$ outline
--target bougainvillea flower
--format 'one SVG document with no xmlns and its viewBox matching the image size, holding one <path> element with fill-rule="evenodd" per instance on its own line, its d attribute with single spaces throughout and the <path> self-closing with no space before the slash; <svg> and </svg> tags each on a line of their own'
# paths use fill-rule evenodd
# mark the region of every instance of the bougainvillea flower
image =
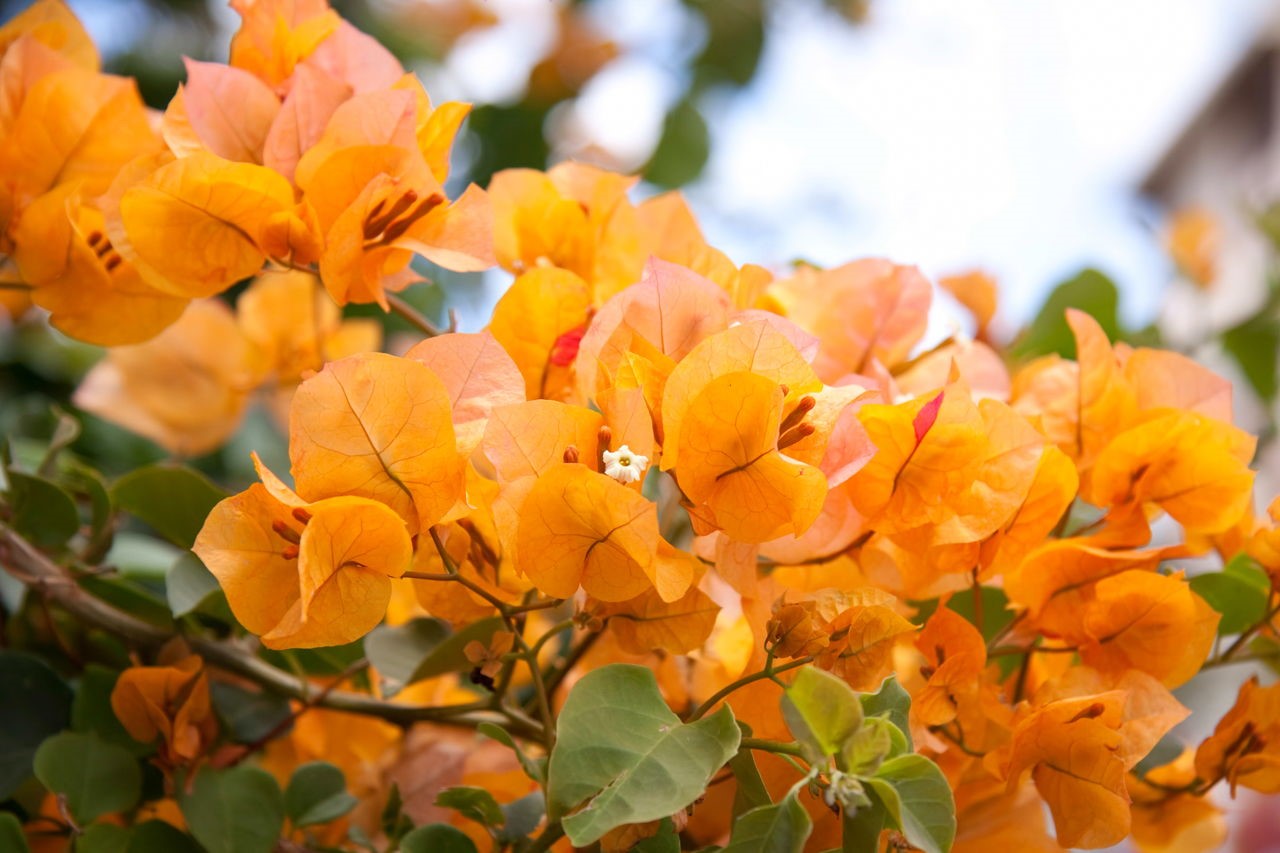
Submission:
<svg viewBox="0 0 1280 853">
<path fill-rule="evenodd" d="M 505 170 L 495 174 L 489 186 L 493 204 L 495 250 L 498 263 L 512 272 L 521 273 L 540 266 L 552 266 L 575 273 L 592 287 L 593 303 L 600 304 L 622 288 L 634 283 L 643 260 L 634 209 L 625 196 L 636 180 L 582 164 L 566 162 L 544 173 L 528 169 Z"/>
<path fill-rule="evenodd" d="M 1139 423 L 1116 436 L 1096 457 L 1085 495 L 1090 502 L 1105 507 L 1127 504 L 1155 504 L 1168 513 L 1189 532 L 1209 534 L 1221 532 L 1236 523 L 1251 505 L 1254 474 L 1248 468 L 1257 440 L 1231 425 L 1186 411 L 1155 410 Z"/>
<path fill-rule="evenodd" d="M 738 324 L 703 340 L 680 361 L 664 385 L 662 401 L 663 453 L 661 463 L 663 471 L 677 467 L 683 434 L 683 421 L 697 394 L 718 376 L 739 372 L 748 372 L 768 377 L 778 387 L 785 386 L 784 407 L 790 413 L 806 394 L 818 391 L 823 387 L 804 355 L 789 338 L 768 321 L 754 319 Z"/>
<path fill-rule="evenodd" d="M 499 483 L 507 483 L 524 477 L 539 475 L 565 460 L 566 451 L 576 455 L 580 461 L 594 466 L 600 452 L 600 432 L 605 423 L 599 414 L 587 408 L 548 400 L 532 400 L 494 410 L 487 424 L 481 447 L 492 467 Z"/>
<path fill-rule="evenodd" d="M 146 743 L 159 739 L 159 761 L 168 768 L 190 765 L 211 747 L 217 735 L 217 722 L 213 714 L 208 681 L 201 658 L 193 655 L 184 658 L 169 666 L 135 666 L 125 670 L 116 681 L 110 699 L 113 712 L 133 739 Z"/>
<path fill-rule="evenodd" d="M 444 383 L 420 361 L 369 352 L 332 362 L 297 388 L 290 415 L 290 457 L 298 494 L 309 501 L 352 494 L 382 502 L 402 517 L 413 535 L 440 521 L 464 494 L 465 466 L 457 447 L 451 416 L 452 404 Z"/>
<path fill-rule="evenodd" d="M 603 602 L 627 601 L 654 587 L 666 602 L 682 597 L 693 579 L 686 565 L 657 559 L 659 538 L 655 505 L 630 489 L 580 463 L 559 463 L 537 477 L 519 509 L 517 567 L 544 593 L 561 598 L 571 597 L 579 587 Z"/>
<path fill-rule="evenodd" d="M 780 447 L 785 440 L 781 426 L 785 394 L 776 381 L 757 373 L 738 372 L 721 375 L 707 383 L 692 400 L 683 419 L 682 454 L 678 472 L 681 489 L 696 504 L 703 505 L 714 525 L 738 542 L 763 542 L 787 533 L 802 534 L 819 515 L 827 492 L 827 480 L 817 468 L 788 458 Z"/>
<path fill-rule="evenodd" d="M 33 301 L 51 312 L 51 323 L 66 334 L 84 341 L 106 346 L 139 343 L 153 337 L 180 317 L 190 300 L 155 288 L 143 280 L 136 267 L 121 257 L 105 232 L 105 218 L 100 210 L 84 203 L 77 184 L 65 184 L 37 198 L 25 211 L 11 234 L 15 244 L 13 259 L 23 282 L 33 287 Z"/>
<path fill-rule="evenodd" d="M 998 289 L 996 280 L 990 275 L 978 269 L 964 274 L 941 277 L 938 282 L 939 286 L 957 300 L 969 313 L 973 318 L 975 323 L 974 337 L 980 340 L 986 339 L 989 326 L 995 315 L 998 302 Z"/>
<path fill-rule="evenodd" d="M 178 321 L 155 338 L 141 345 L 116 347 L 87 374 L 73 398 L 77 406 L 146 437 L 175 454 L 194 457 L 222 445 L 238 427 L 265 368 L 258 351 L 241 332 L 231 311 L 222 302 L 194 301 Z"/>
<path fill-rule="evenodd" d="M 951 504 L 972 484 L 979 460 L 983 457 L 987 438 L 979 410 L 967 393 L 945 390 L 898 405 L 871 404 L 862 408 L 858 414 L 877 453 L 849 482 L 855 504 L 872 527 L 885 534 L 946 522 L 955 512 Z"/>
<path fill-rule="evenodd" d="M 301 648 L 345 644 L 363 636 L 382 620 L 391 596 L 391 581 L 409 569 L 413 551 L 404 520 L 381 502 L 359 497 L 337 497 L 309 503 L 293 496 L 286 502 L 279 500 L 280 484 L 275 481 L 271 490 L 259 484 L 216 505 L 192 548 L 221 584 L 235 617 L 270 648 Z"/>
<path fill-rule="evenodd" d="M 313 53 L 320 44 L 336 32 L 342 22 L 335 11 L 329 9 L 327 0 L 233 0 L 232 6 L 241 16 L 241 26 L 230 42 L 230 64 L 253 73 L 272 86 L 277 86 L 289 78 L 298 63 Z"/>
<path fill-rule="evenodd" d="M 1117 843 L 1128 834 L 1130 823 L 1129 800 L 1125 784 L 1126 765 L 1120 751 L 1125 692 L 1112 691 L 1095 695 L 1049 702 L 1029 713 L 1015 726 L 1004 771 L 1011 790 L 1029 768 L 1037 789 L 1053 813 L 1058 843 L 1066 847 L 1099 848 Z M 999 765 L 996 752 L 988 755 L 988 763 Z"/>
<path fill-rule="evenodd" d="M 0 27 L 0 55 L 7 53 L 16 42 L 24 36 L 30 37 L 88 71 L 97 71 L 99 67 L 99 58 L 97 49 L 88 33 L 70 8 L 60 0 L 38 0 Z"/>
<path fill-rule="evenodd" d="M 181 84 L 166 110 L 163 121 L 163 133 L 170 150 L 180 157 L 204 150 L 227 160 L 263 164 L 266 141 L 281 107 L 281 101 L 269 86 L 247 71 L 218 63 L 194 61 L 188 58 L 184 61 L 187 74 L 186 84 Z"/>
<path fill-rule="evenodd" d="M 519 368 L 490 333 L 466 334 L 453 333 L 425 339 L 405 353 L 405 357 L 422 362 L 443 381 L 452 403 L 452 418 L 460 451 L 468 455 L 480 442 L 491 414 L 498 407 L 518 404 L 525 401 Z"/>
<path fill-rule="evenodd" d="M 1220 720 L 1212 735 L 1201 744 L 1196 753 L 1195 766 L 1197 775 L 1204 781 L 1226 779 L 1233 792 L 1239 785 L 1268 794 L 1280 793 L 1280 685 L 1260 686 L 1257 676 L 1253 676 L 1241 686 L 1236 702 L 1229 712 Z"/>
<path fill-rule="evenodd" d="M 294 193 L 288 181 L 273 170 L 254 164 L 229 161 L 202 150 L 160 166 L 132 182 L 123 174 L 120 181 L 118 220 L 108 221 L 110 237 L 122 255 L 137 266 L 144 279 L 157 288 L 180 296 L 197 297 L 215 295 L 238 281 L 255 275 L 268 257 L 268 228 L 273 219 L 288 215 L 294 208 Z"/>
<path fill-rule="evenodd" d="M 325 246 L 320 259 L 320 275 L 337 302 L 377 302 L 386 307 L 385 292 L 398 290 L 417 279 L 408 266 L 415 252 L 444 267 L 460 271 L 481 270 L 490 265 L 488 196 L 473 186 L 451 205 L 418 149 L 388 144 L 365 144 L 340 148 L 308 170 L 307 156 L 299 164 L 298 179 L 308 203 L 313 206 Z M 340 120 L 350 101 L 334 114 L 330 127 Z"/>
<path fill-rule="evenodd" d="M 873 587 L 865 587 L 829 598 L 824 606 L 829 610 L 840 609 L 830 620 L 832 640 L 816 657 L 815 664 L 841 677 L 857 691 L 870 691 L 875 689 L 893 669 L 893 655 L 898 639 L 917 630 L 914 625 L 894 609 L 895 600 L 891 595 Z"/>
<path fill-rule="evenodd" d="M 68 67 L 40 77 L 26 90 L 0 144 L 0 215 L 4 225 L 38 196 L 60 184 L 78 183 L 85 196 L 96 196 L 106 191 L 119 168 L 134 158 L 159 147 L 134 82 L 122 78 L 98 74 L 76 67 Z"/>
<path fill-rule="evenodd" d="M 553 267 L 531 269 L 517 277 L 494 307 L 488 330 L 512 357 L 523 376 L 527 398 L 573 401 L 573 366 L 577 357 L 591 311 L 591 295 L 587 283 L 574 273 Z"/>
<path fill-rule="evenodd" d="M 264 364 L 280 386 L 290 388 L 327 363 L 347 356 L 378 349 L 382 337 L 380 325 L 373 319 L 343 319 L 340 309 L 324 292 L 316 276 L 302 271 L 267 271 L 257 277 L 236 301 L 237 321 L 244 335 L 259 351 Z"/>
<path fill-rule="evenodd" d="M 865 259 L 824 271 L 802 266 L 793 278 L 773 285 L 768 292 L 778 301 L 789 318 L 818 337 L 823 345 L 814 366 L 824 381 L 831 382 L 850 373 L 863 373 L 873 359 L 890 368 L 905 360 L 910 351 L 924 334 L 932 293 L 931 285 L 915 267 L 897 265 L 882 259 Z"/>
</svg>

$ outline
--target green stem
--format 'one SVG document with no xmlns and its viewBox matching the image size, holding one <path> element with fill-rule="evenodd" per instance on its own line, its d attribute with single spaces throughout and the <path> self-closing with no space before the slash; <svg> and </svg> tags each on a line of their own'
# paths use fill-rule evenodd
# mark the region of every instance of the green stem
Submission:
<svg viewBox="0 0 1280 853">
<path fill-rule="evenodd" d="M 799 745 L 794 743 L 787 743 L 752 737 L 743 737 L 740 742 L 740 748 L 795 756 L 805 758 L 803 751 Z"/>
<path fill-rule="evenodd" d="M 420 331 L 427 337 L 434 337 L 443 334 L 442 330 L 431 322 L 399 295 L 387 293 L 386 298 L 391 312 L 399 316 Z"/>
<path fill-rule="evenodd" d="M 1268 611 L 1261 620 L 1246 630 L 1220 655 L 1214 659 L 1205 663 L 1202 669 L 1221 665 L 1231 662 L 1237 653 L 1265 627 L 1269 625 L 1276 616 L 1280 614 L 1280 603 Z"/>
<path fill-rule="evenodd" d="M 728 696 L 740 688 L 760 680 L 771 679 L 777 674 L 809 664 L 813 661 L 813 656 L 806 656 L 777 667 L 769 666 L 758 672 L 740 678 L 718 691 L 693 711 L 689 718 L 689 722 L 698 720 Z"/>
<path fill-rule="evenodd" d="M 560 822 L 556 821 L 547 826 L 531 845 L 525 849 L 524 853 L 545 853 L 559 840 L 564 836 L 565 832 Z"/>
</svg>

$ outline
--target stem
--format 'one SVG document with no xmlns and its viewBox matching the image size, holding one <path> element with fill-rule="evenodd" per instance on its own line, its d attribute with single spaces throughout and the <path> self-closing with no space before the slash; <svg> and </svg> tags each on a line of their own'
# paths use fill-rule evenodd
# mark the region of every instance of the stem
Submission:
<svg viewBox="0 0 1280 853">
<path fill-rule="evenodd" d="M 434 525 L 428 530 L 450 580 L 458 582 L 497 608 L 507 628 L 511 632 L 531 675 L 536 701 L 541 719 L 542 739 L 549 755 L 555 743 L 555 722 L 543 677 L 536 655 L 523 636 L 522 623 L 518 625 L 513 606 L 499 599 L 461 574 L 457 565 L 449 554 Z M 512 713 L 512 709 L 505 709 L 509 717 Z"/>
<path fill-rule="evenodd" d="M 787 743 L 752 737 L 743 737 L 740 742 L 740 749 L 747 749 L 796 756 L 804 759 L 804 753 L 800 746 L 794 743 Z"/>
<path fill-rule="evenodd" d="M 712 709 L 715 705 L 740 688 L 760 680 L 772 679 L 774 675 L 811 663 L 813 656 L 805 656 L 778 667 L 769 666 L 758 672 L 742 677 L 723 688 L 695 709 L 689 718 L 689 722 L 698 720 Z"/>
<path fill-rule="evenodd" d="M 549 695 L 553 695 L 563 680 L 569 673 L 594 645 L 601 636 L 600 632 L 591 632 L 580 642 L 571 648 L 564 661 L 549 670 L 546 682 Z"/>
<path fill-rule="evenodd" d="M 443 334 L 442 330 L 431 322 L 399 295 L 388 293 L 386 299 L 392 313 L 397 315 L 419 330 L 427 337 L 434 337 Z"/>
<path fill-rule="evenodd" d="M 61 568 L 9 527 L 0 523 L 0 565 L 17 579 L 38 593 L 43 594 L 83 622 L 116 635 L 134 648 L 151 649 L 160 647 L 176 635 L 124 612 L 84 591 Z M 472 728 L 482 722 L 510 723 L 512 733 L 528 739 L 542 739 L 542 732 L 525 720 L 488 709 L 486 701 L 437 707 L 411 705 L 381 700 L 365 694 L 335 690 L 314 703 L 319 707 L 377 717 L 402 726 L 425 721 Z M 306 680 L 288 674 L 254 655 L 240 644 L 195 636 L 186 638 L 192 650 L 212 665 L 252 681 L 264 689 L 288 698 L 306 701 L 314 692 Z"/>
<path fill-rule="evenodd" d="M 231 763 L 231 767 L 237 765 L 253 754 L 262 749 L 271 741 L 287 732 L 301 716 L 313 708 L 328 695 L 349 678 L 368 667 L 370 663 L 365 657 L 354 662 L 317 693 L 307 698 L 302 705 L 260 737 L 245 747 L 245 751 Z"/>
<path fill-rule="evenodd" d="M 572 620 L 565 620 L 553 626 L 536 641 L 531 647 L 530 652 L 535 659 L 543 646 L 553 637 L 563 631 L 574 627 L 576 623 Z"/>
<path fill-rule="evenodd" d="M 982 589 L 978 577 L 978 570 L 976 566 L 972 572 L 972 588 L 974 612 L 974 623 L 980 634 L 985 634 L 984 625 L 984 611 L 982 597 Z"/>
<path fill-rule="evenodd" d="M 1029 655 L 1035 653 L 1074 653 L 1079 650 L 1075 647 L 1057 647 L 1035 646 L 1024 647 L 1020 646 L 999 646 L 988 651 L 988 658 L 1011 655 Z"/>
<path fill-rule="evenodd" d="M 987 649 L 993 649 L 997 647 L 997 644 L 1010 635 L 1013 631 L 1026 616 L 1026 610 L 1018 614 L 991 638 L 987 644 Z"/>
<path fill-rule="evenodd" d="M 1238 637 L 1223 653 L 1213 660 L 1206 662 L 1202 668 L 1222 665 L 1231 661 L 1234 656 L 1263 628 L 1270 624 L 1275 617 L 1280 613 L 1280 604 L 1277 604 L 1268 611 L 1260 621 L 1249 628 Z"/>
<path fill-rule="evenodd" d="M 561 823 L 557 820 L 546 827 L 538 838 L 534 840 L 533 844 L 525 849 L 525 853 L 544 853 L 552 848 L 552 846 L 563 837 L 565 833 Z"/>
</svg>

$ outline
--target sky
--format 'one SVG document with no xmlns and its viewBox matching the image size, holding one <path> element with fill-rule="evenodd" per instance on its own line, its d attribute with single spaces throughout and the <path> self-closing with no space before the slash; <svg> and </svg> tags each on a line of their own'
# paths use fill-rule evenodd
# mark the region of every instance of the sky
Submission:
<svg viewBox="0 0 1280 853">
<path fill-rule="evenodd" d="M 874 4 L 871 25 L 856 29 L 834 27 L 814 8 L 796 4 L 775 20 L 775 35 L 757 83 L 745 97 L 725 107 L 716 124 L 715 159 L 693 199 L 710 216 L 707 231 L 735 259 L 804 257 L 826 265 L 869 254 L 917 264 L 933 275 L 979 265 L 998 275 L 1008 317 L 1026 319 L 1052 284 L 1085 265 L 1098 265 L 1121 283 L 1125 315 L 1144 322 L 1155 312 L 1170 269 L 1153 234 L 1153 212 L 1139 203 L 1132 191 L 1250 43 L 1263 20 L 1280 9 L 1275 0 L 1041 0 L 968 0 L 960 4 L 928 0 L 884 0 Z"/>
</svg>

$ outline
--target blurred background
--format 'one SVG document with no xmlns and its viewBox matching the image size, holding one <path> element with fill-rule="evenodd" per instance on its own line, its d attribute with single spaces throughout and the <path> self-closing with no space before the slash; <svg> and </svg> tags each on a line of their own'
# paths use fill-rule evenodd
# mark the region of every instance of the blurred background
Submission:
<svg viewBox="0 0 1280 853">
<path fill-rule="evenodd" d="M 577 158 L 643 174 L 654 188 L 685 187 L 712 241 L 738 260 L 778 265 L 799 257 L 825 265 L 872 253 L 919 264 L 933 276 L 979 265 L 1000 280 L 1006 323 L 1028 320 L 1050 286 L 1091 264 L 1121 283 L 1122 316 L 1136 327 L 1148 324 L 1159 311 L 1172 270 L 1159 235 L 1170 210 L 1204 206 L 1226 221 L 1269 203 L 1280 169 L 1276 116 L 1280 3 L 1275 0 L 1079 0 L 1030 4 L 1016 0 L 971 0 L 960 5 L 908 0 L 335 0 L 339 12 L 386 44 L 423 77 L 435 100 L 468 100 L 477 106 L 458 154 L 460 179 L 484 183 L 496 169 Z M 182 77 L 181 56 L 222 60 L 238 19 L 223 0 L 70 0 L 102 47 L 110 70 L 136 76 L 150 105 L 163 109 Z M 0 16 L 10 18 L 27 0 L 2 0 Z"/>
<path fill-rule="evenodd" d="M 1044 0 L 973 0 L 960 4 L 897 0 L 333 0 L 339 12 L 385 44 L 423 78 L 434 100 L 466 100 L 476 105 L 455 153 L 454 183 L 485 182 L 498 169 L 574 158 L 644 175 L 641 196 L 674 187 L 685 191 L 711 242 L 735 259 L 783 270 L 796 260 L 827 266 L 870 254 L 919 265 L 933 279 L 980 269 L 998 281 L 1001 303 L 991 333 L 996 341 L 1023 336 L 1047 298 L 1059 318 L 1064 304 L 1083 304 L 1117 338 L 1172 347 L 1199 358 L 1254 391 L 1238 402 L 1241 424 L 1269 436 L 1275 429 L 1280 302 L 1271 289 L 1274 242 L 1280 232 L 1280 77 L 1280 0 Z M 102 49 L 108 71 L 135 76 L 149 105 L 163 110 L 183 76 L 181 57 L 223 61 L 239 18 L 224 0 L 69 0 Z M 0 390 L 13 395 L 55 378 L 71 385 L 97 352 L 64 343 L 15 357 L 13 340 L 0 335 Z M 424 308 L 439 315 L 445 304 L 459 309 L 464 330 L 481 327 L 507 279 L 496 273 L 477 288 L 474 276 L 426 295 Z M 932 329 L 933 343 L 973 321 L 940 291 Z M 30 0 L 0 0 L 0 19 L 17 14 Z M 1015 353 L 1026 358 L 1054 345 L 1023 341 Z M 0 426 L 10 428 L 21 407 L 9 406 Z"/>
</svg>

